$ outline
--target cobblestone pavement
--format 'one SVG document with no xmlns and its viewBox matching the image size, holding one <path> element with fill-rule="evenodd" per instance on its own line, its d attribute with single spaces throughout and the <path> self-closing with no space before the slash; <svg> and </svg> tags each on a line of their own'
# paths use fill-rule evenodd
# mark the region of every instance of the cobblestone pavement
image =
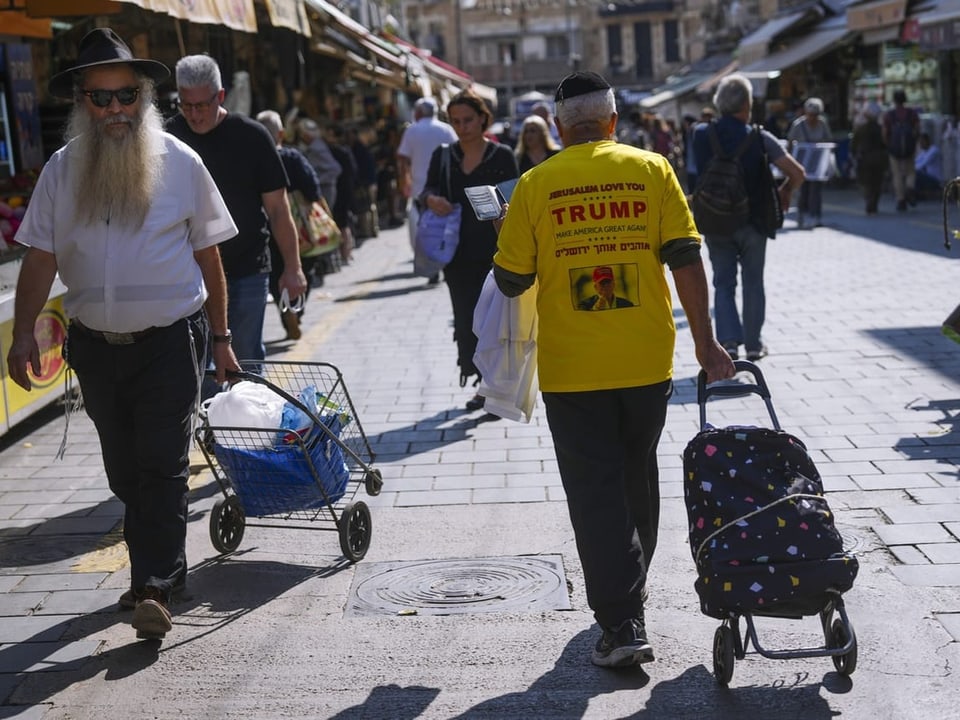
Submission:
<svg viewBox="0 0 960 720">
<path fill-rule="evenodd" d="M 940 323 L 960 300 L 958 253 L 943 249 L 940 204 L 929 202 L 897 215 L 888 199 L 879 216 L 866 217 L 854 190 L 827 189 L 823 228 L 799 230 L 790 214 L 785 231 L 768 247 L 766 340 L 771 354 L 761 362 L 782 427 L 804 439 L 818 466 L 847 543 L 860 553 L 888 553 L 888 567 L 904 587 L 957 588 L 960 576 L 960 347 L 940 335 Z M 500 420 L 461 409 L 474 390 L 458 387 L 447 289 L 413 277 L 406 227 L 366 241 L 347 265 L 312 293 L 304 318 L 302 340 L 286 343 L 276 312 L 269 308 L 266 331 L 272 359 L 326 361 L 340 367 L 386 482 L 380 496 L 365 499 L 373 509 L 562 504 L 564 499 L 542 406 L 528 425 Z M 0 701 L 11 696 L 27 674 L 48 669 L 80 668 L 101 646 L 90 634 L 71 640 L 70 622 L 109 606 L 126 584 L 125 553 L 118 529 L 123 512 L 106 487 L 95 431 L 82 413 L 70 418 L 65 460 L 53 460 L 64 431 L 64 415 L 57 405 L 9 432 L 0 442 Z M 660 450 L 664 502 L 681 502 L 681 452 L 699 426 L 695 387 L 696 363 L 682 313 L 679 309 L 674 393 Z M 738 398 L 709 405 L 710 422 L 767 424 L 764 405 Z M 200 455 L 194 456 L 193 520 L 201 519 L 217 492 Z M 928 608 L 956 643 L 960 640 L 960 593 L 952 593 L 955 603 Z"/>
</svg>

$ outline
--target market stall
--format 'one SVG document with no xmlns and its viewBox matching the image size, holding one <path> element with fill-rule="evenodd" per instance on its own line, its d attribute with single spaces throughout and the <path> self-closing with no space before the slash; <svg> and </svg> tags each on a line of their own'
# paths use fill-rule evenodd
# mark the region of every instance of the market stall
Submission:
<svg viewBox="0 0 960 720">
<path fill-rule="evenodd" d="M 15 244 L 14 237 L 29 201 L 38 172 L 44 160 L 42 147 L 32 48 L 29 43 L 13 42 L 0 44 L 0 378 L 2 382 L 2 406 L 0 410 L 0 435 L 38 409 L 58 399 L 64 392 L 65 363 L 60 355 L 67 329 L 61 300 L 66 288 L 57 280 L 37 321 L 35 330 L 41 353 L 41 372 L 34 379 L 34 388 L 29 394 L 10 380 L 6 360 L 12 337 L 16 283 L 26 248 Z"/>
</svg>

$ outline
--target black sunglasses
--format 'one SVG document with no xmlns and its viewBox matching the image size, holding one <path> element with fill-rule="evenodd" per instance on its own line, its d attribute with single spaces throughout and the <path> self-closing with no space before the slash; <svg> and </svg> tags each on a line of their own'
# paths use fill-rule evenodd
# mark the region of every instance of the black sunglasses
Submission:
<svg viewBox="0 0 960 720">
<path fill-rule="evenodd" d="M 127 87 L 114 90 L 101 89 L 86 91 L 81 91 L 83 95 L 87 96 L 96 107 L 101 108 L 107 108 L 110 104 L 115 96 L 121 105 L 128 106 L 135 103 L 140 93 L 140 88 L 134 87 Z"/>
</svg>

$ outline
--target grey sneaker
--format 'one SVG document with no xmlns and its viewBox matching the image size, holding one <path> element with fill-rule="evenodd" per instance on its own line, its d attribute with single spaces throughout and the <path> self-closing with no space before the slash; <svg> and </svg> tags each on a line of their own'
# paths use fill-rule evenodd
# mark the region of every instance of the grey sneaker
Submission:
<svg viewBox="0 0 960 720">
<path fill-rule="evenodd" d="M 626 667 L 654 661 L 654 654 L 652 648 L 647 639 L 643 622 L 638 619 L 631 619 L 623 622 L 615 629 L 604 628 L 602 634 L 595 647 L 591 659 L 594 665 L 604 667 Z"/>
</svg>

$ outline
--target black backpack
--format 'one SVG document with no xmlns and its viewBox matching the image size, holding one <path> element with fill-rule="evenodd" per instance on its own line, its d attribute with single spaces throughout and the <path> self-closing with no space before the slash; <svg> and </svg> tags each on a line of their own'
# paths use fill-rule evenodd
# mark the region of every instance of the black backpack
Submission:
<svg viewBox="0 0 960 720">
<path fill-rule="evenodd" d="M 750 210 L 743 169 L 740 159 L 753 140 L 753 133 L 750 131 L 732 155 L 725 155 L 721 148 L 714 124 L 710 123 L 707 130 L 710 139 L 713 155 L 706 169 L 700 175 L 693 195 L 692 210 L 700 233 L 712 235 L 729 235 L 749 222 Z"/>
</svg>

